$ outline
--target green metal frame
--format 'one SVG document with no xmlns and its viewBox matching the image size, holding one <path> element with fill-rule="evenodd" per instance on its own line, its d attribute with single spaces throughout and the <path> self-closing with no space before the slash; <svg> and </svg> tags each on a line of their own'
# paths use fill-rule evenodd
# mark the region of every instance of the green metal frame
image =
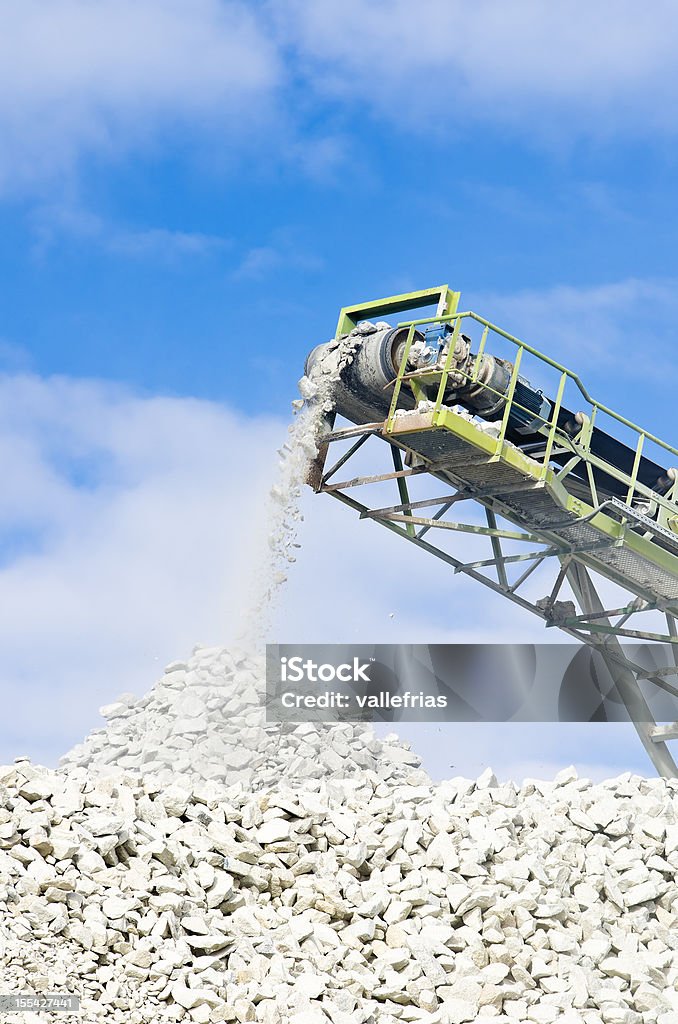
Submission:
<svg viewBox="0 0 678 1024">
<path fill-rule="evenodd" d="M 673 517 L 678 521 L 675 483 L 665 496 L 650 490 L 637 479 L 645 442 L 651 441 L 678 459 L 678 450 L 591 397 L 576 374 L 472 311 L 458 312 L 460 294 L 445 285 L 343 308 L 339 317 L 337 336 L 347 333 L 362 320 L 393 316 L 437 303 L 437 316 L 398 323 L 409 331 L 385 422 L 335 430 L 323 436 L 322 453 L 314 473 L 314 487 L 446 562 L 457 574 L 462 572 L 580 641 L 600 650 L 622 694 L 641 739 L 660 775 L 676 777 L 678 769 L 665 741 L 678 737 L 678 721 L 664 726 L 652 721 L 638 682 L 645 678 L 678 699 L 678 683 L 666 677 L 678 674 L 678 588 L 675 599 L 659 598 L 651 588 L 604 561 L 605 553 L 617 547 L 678 582 L 678 536 L 675 555 L 657 542 L 651 530 L 639 533 L 631 504 L 639 497 L 656 503 L 659 521 L 671 526 Z M 495 334 L 514 346 L 516 351 L 504 412 L 496 438 L 442 403 L 451 366 L 451 354 L 442 370 L 407 373 L 407 358 L 417 327 L 448 322 L 454 328 L 450 354 L 466 320 L 483 326 L 476 359 L 468 380 L 478 385 L 481 356 Z M 543 451 L 527 455 L 505 438 L 511 408 L 516 408 L 515 391 L 522 359 L 526 352 L 560 374 L 552 414 L 538 429 L 544 440 Z M 501 464 L 514 480 L 513 485 L 469 486 L 464 479 L 423 460 L 407 468 L 401 454 L 417 455 L 408 438 L 429 431 L 445 432 L 476 453 L 478 464 Z M 569 523 L 590 525 L 596 536 L 590 542 L 569 542 L 554 529 L 523 523 L 506 500 L 511 491 L 546 491 Z M 631 473 L 625 473 L 590 451 L 595 419 L 603 413 L 637 435 Z M 620 643 L 620 637 L 664 642 L 673 646 L 676 666 L 651 673 L 630 661 Z M 333 476 L 375 437 L 390 448 L 392 469 L 333 482 Z M 442 537 L 470 534 L 488 543 L 488 558 L 460 558 L 424 537 L 433 529 Z M 557 422 L 568 379 L 575 385 L 586 405 L 579 433 L 573 438 L 558 428 Z M 400 392 L 406 386 L 419 399 L 423 383 L 439 383 L 434 404 L 425 411 L 397 415 Z M 345 492 L 390 481 L 396 485 L 395 504 L 373 508 Z M 445 482 L 449 492 L 439 497 L 411 500 L 408 479 L 427 473 Z M 603 470 L 626 488 L 626 502 L 611 510 L 611 501 L 597 495 L 593 469 Z M 590 573 L 606 576 L 630 595 L 621 608 L 605 608 Z M 529 592 L 535 571 L 553 564 L 556 572 L 546 597 L 537 601 Z M 591 493 L 590 503 L 568 491 L 568 478 L 575 466 L 584 466 Z M 636 620 L 651 610 L 664 613 L 666 633 L 636 627 Z M 469 501 L 482 508 L 487 526 L 458 519 L 455 511 Z M 354 442 L 328 470 L 324 463 L 334 442 L 350 440 Z M 559 599 L 566 581 L 580 608 Z M 525 542 L 525 551 L 509 554 L 502 544 Z M 554 453 L 569 456 L 563 466 L 552 463 Z M 439 509 L 431 516 L 418 514 L 422 509 L 437 505 Z M 640 707 L 642 722 L 634 718 Z"/>
<path fill-rule="evenodd" d="M 397 295 L 342 308 L 339 317 L 337 328 L 337 337 L 349 333 L 360 321 L 395 315 L 435 304 L 437 305 L 437 318 L 450 316 L 456 312 L 461 292 L 452 292 L 447 284 L 436 287 Z"/>
</svg>

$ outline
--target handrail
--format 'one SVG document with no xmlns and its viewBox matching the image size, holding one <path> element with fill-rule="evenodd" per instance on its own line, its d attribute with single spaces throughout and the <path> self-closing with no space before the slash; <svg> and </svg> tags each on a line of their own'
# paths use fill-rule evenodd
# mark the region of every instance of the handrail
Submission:
<svg viewBox="0 0 678 1024">
<path fill-rule="evenodd" d="M 605 414 L 669 452 L 678 458 L 678 449 L 669 444 L 592 397 L 579 377 L 575 372 L 540 352 L 533 347 L 505 331 L 485 318 L 471 311 L 465 311 L 442 316 L 438 316 L 404 322 L 397 325 L 399 327 L 415 328 L 426 324 L 448 322 L 470 318 L 483 325 L 489 330 L 493 331 L 518 347 L 523 349 L 561 373 L 566 374 L 573 382 L 589 405 Z"/>
</svg>

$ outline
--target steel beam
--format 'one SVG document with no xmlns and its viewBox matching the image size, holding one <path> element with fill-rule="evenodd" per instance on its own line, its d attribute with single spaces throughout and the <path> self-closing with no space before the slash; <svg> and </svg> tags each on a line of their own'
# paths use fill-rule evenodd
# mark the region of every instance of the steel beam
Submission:
<svg viewBox="0 0 678 1024">
<path fill-rule="evenodd" d="M 496 513 L 491 507 L 494 494 L 504 492 L 501 487 L 479 489 L 480 493 L 465 493 L 452 474 L 445 473 L 439 479 L 449 479 L 457 492 L 414 502 L 403 488 L 408 477 L 431 472 L 431 465 L 401 470 L 400 450 L 395 447 L 394 472 L 358 477 L 335 484 L 326 483 L 320 488 L 355 510 L 363 518 L 369 518 L 442 560 L 457 572 L 464 574 L 541 618 L 547 625 L 558 625 L 563 632 L 600 652 L 624 702 L 645 749 L 658 772 L 665 777 L 677 777 L 678 769 L 665 741 L 678 737 L 678 722 L 671 726 L 657 725 L 638 684 L 644 677 L 677 698 L 678 687 L 666 681 L 665 675 L 678 674 L 678 649 L 675 668 L 647 670 L 626 657 L 618 636 L 649 637 L 678 645 L 675 617 L 666 612 L 668 632 L 666 636 L 621 627 L 621 623 L 650 606 L 633 601 L 622 608 L 604 609 L 586 566 L 576 560 L 577 554 L 615 543 L 611 540 L 571 547 L 564 545 L 562 539 L 549 536 L 549 525 L 535 534 L 500 529 L 497 525 Z M 561 563 L 550 594 L 551 605 L 555 602 L 565 580 L 570 584 L 581 609 L 580 615 L 556 622 L 549 616 L 549 610 L 517 592 L 536 569 L 550 558 L 558 558 Z M 487 538 L 492 548 L 493 557 L 472 562 L 464 561 L 422 538 L 432 528 L 473 533 Z M 400 503 L 374 510 L 346 494 L 342 490 L 393 479 L 399 490 Z M 488 527 L 440 520 L 454 504 L 467 498 L 478 500 L 486 512 Z M 549 546 L 542 550 L 514 555 L 495 550 L 500 538 L 525 541 L 530 540 Z M 530 560 L 530 565 L 514 584 L 509 585 L 506 564 Z M 367 439 L 368 433 L 344 455 L 330 472 L 349 461 Z M 415 517 L 412 510 L 437 504 L 441 506 L 432 518 Z M 497 581 L 477 570 L 485 568 L 497 570 Z M 621 613 L 624 617 L 614 624 L 610 618 Z"/>
<path fill-rule="evenodd" d="M 678 774 L 678 768 L 665 742 L 656 735 L 657 724 L 654 720 L 649 707 L 638 685 L 638 679 L 627 660 L 617 636 L 611 633 L 602 644 L 596 645 L 596 649 L 603 658 L 645 749 L 658 773 L 665 778 L 675 778 Z M 572 561 L 567 568 L 567 579 L 584 613 L 598 613 L 604 611 L 604 606 L 585 566 Z M 613 651 L 616 657 L 609 657 Z"/>
</svg>

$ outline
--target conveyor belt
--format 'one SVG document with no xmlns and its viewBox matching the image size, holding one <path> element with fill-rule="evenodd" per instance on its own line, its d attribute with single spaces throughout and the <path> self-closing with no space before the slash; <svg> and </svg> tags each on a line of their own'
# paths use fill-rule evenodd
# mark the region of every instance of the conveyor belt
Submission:
<svg viewBox="0 0 678 1024">
<path fill-rule="evenodd" d="M 309 482 L 351 508 L 492 591 L 595 650 L 615 684 L 650 759 L 661 776 L 678 779 L 678 767 L 666 743 L 678 736 L 678 719 L 669 725 L 654 722 L 642 688 L 651 683 L 678 698 L 678 450 L 593 398 L 577 374 L 471 310 L 459 312 L 460 293 L 441 286 L 342 308 L 333 347 L 348 337 L 352 348 L 334 392 L 335 412 L 357 426 L 344 430 L 328 420 Z M 448 486 L 420 499 L 410 495 L 410 478 L 423 479 L 428 474 Z M 366 474 L 363 444 L 387 453 L 387 461 Z M 647 663 L 646 641 L 668 645 L 667 660 Z M 393 324 L 396 315 L 436 305 L 436 314 Z M 337 460 L 324 467 L 331 446 L 351 442 Z M 636 662 L 627 640 L 643 640 L 643 656 Z M 307 374 L 319 358 L 320 346 L 309 355 Z M 348 467 L 348 478 L 337 483 L 333 478 L 341 467 Z M 599 590 L 598 575 L 619 585 Z M 374 507 L 372 485 L 379 485 L 380 507 Z M 474 537 L 473 543 L 448 543 L 449 538 Z M 351 475 L 351 461 L 358 455 L 357 474 Z M 371 445 L 374 435 L 387 444 Z"/>
</svg>

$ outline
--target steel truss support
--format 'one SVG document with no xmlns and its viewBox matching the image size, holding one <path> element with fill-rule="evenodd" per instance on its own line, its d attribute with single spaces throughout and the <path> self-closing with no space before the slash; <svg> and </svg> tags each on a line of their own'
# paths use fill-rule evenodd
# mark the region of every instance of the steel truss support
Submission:
<svg viewBox="0 0 678 1024">
<path fill-rule="evenodd" d="M 493 507 L 493 493 L 490 487 L 471 489 L 451 473 L 423 465 L 404 466 L 399 446 L 389 442 L 392 468 L 374 475 L 357 475 L 337 483 L 330 480 L 341 467 L 346 466 L 371 437 L 380 433 L 378 424 L 368 424 L 363 427 L 329 431 L 323 436 L 320 454 L 308 478 L 315 491 L 328 493 L 357 512 L 361 518 L 371 519 L 446 563 L 457 573 L 464 574 L 541 618 L 547 626 L 553 626 L 600 653 L 646 751 L 660 776 L 678 777 L 678 768 L 665 741 L 678 738 L 678 723 L 657 725 L 638 682 L 645 678 L 678 700 L 678 606 L 659 607 L 658 602 L 631 597 L 623 607 L 606 608 L 583 561 L 587 553 L 609 546 L 611 542 L 568 544 L 563 538 L 521 528 L 504 529 L 497 518 L 507 516 Z M 674 666 L 651 670 L 630 660 L 618 638 L 629 637 L 659 641 L 672 646 Z M 445 539 L 473 535 L 488 546 L 488 558 L 462 559 L 427 538 L 429 531 Z M 413 500 L 407 487 L 410 480 L 424 474 L 435 477 L 447 489 L 438 497 Z M 665 612 L 667 627 L 666 634 L 625 627 L 629 619 L 653 609 Z M 345 492 L 388 484 L 394 488 L 393 504 L 374 507 Z M 527 592 L 525 585 L 535 571 L 550 564 L 556 569 L 547 596 L 537 600 Z M 487 526 L 447 518 L 469 500 L 483 507 Z M 325 462 L 333 442 L 347 440 L 353 442 L 325 473 Z M 529 542 L 533 547 L 521 553 L 508 553 L 502 543 Z M 566 581 L 580 607 L 559 598 Z M 512 582 L 509 572 L 519 562 L 528 565 Z M 413 513 L 438 505 L 437 511 L 427 518 Z M 544 546 L 535 550 L 534 543 Z"/>
<path fill-rule="evenodd" d="M 654 721 L 649 707 L 638 685 L 638 676 L 632 664 L 626 657 L 617 635 L 613 633 L 609 617 L 605 620 L 611 632 L 603 642 L 593 645 L 603 659 L 623 701 L 644 747 L 660 776 L 672 778 L 678 776 L 678 768 L 664 740 L 671 737 L 665 733 L 663 737 L 655 731 L 659 728 Z M 585 566 L 572 561 L 567 566 L 567 579 L 584 613 L 599 618 L 606 618 L 604 606 Z"/>
</svg>

